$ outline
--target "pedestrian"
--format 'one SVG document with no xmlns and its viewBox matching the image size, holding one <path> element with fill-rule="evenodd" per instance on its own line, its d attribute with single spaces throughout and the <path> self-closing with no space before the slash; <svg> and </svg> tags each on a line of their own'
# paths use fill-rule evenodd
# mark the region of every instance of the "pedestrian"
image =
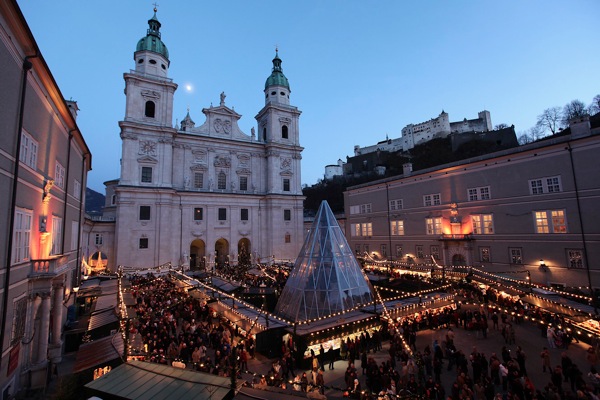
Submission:
<svg viewBox="0 0 600 400">
<path fill-rule="evenodd" d="M 540 355 L 542 360 L 542 368 L 544 373 L 548 368 L 548 372 L 552 373 L 550 357 L 550 353 L 547 347 L 543 347 L 543 349 Z"/>
<path fill-rule="evenodd" d="M 335 356 L 335 352 L 333 348 L 334 347 L 331 347 L 328 352 L 329 364 L 329 370 L 333 370 L 334 368 Z"/>
</svg>

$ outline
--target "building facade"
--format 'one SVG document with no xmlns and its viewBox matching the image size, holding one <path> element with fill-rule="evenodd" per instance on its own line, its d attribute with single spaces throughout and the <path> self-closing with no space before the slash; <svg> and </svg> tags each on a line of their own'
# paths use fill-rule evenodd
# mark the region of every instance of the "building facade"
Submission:
<svg viewBox="0 0 600 400">
<path fill-rule="evenodd" d="M 276 53 L 271 74 L 266 81 L 264 90 L 265 104 L 255 117 L 258 125 L 248 134 L 240 130 L 237 121 L 242 117 L 226 104 L 226 94 L 221 92 L 219 105 L 202 109 L 206 121 L 197 127 L 189 111 L 179 126 L 173 127 L 173 97 L 178 85 L 168 76 L 170 62 L 167 47 L 162 41 L 159 22 L 155 11 L 145 37 L 139 40 L 134 55 L 135 69 L 124 74 L 126 101 L 125 119 L 120 122 L 122 145 L 121 175 L 117 183 L 108 185 L 107 208 L 114 219 L 114 246 L 107 258 L 116 260 L 109 270 L 117 265 L 135 268 L 145 268 L 168 264 L 196 268 L 210 268 L 219 263 L 236 263 L 240 253 L 250 254 L 255 260 L 295 260 L 303 241 L 303 198 L 301 188 L 301 151 L 299 132 L 299 109 L 290 104 L 290 85 L 282 70 L 282 61 Z M 91 227 L 89 241 L 94 240 L 97 232 Z"/>
<path fill-rule="evenodd" d="M 456 265 L 477 266 L 491 272 L 512 271 L 530 272 L 533 283 L 551 285 L 600 287 L 600 217 L 596 210 L 600 193 L 600 165 L 595 161 L 600 145 L 600 114 L 591 118 L 587 117 L 572 122 L 571 127 L 561 135 L 531 144 L 425 170 L 407 171 L 404 175 L 350 188 L 344 194 L 347 221 L 346 230 L 350 245 L 356 253 L 373 255 L 381 259 L 412 261 L 427 263 L 434 257 L 439 265 L 449 266 Z"/>
<path fill-rule="evenodd" d="M 0 94 L 0 118 L 2 125 L 0 160 L 0 224 L 2 228 L 0 251 L 0 268 L 2 324 L 0 334 L 2 348 L 0 370 L 0 388 L 3 398 L 8 398 L 23 388 L 34 389 L 46 387 L 49 367 L 61 362 L 63 329 L 67 315 L 66 308 L 74 303 L 74 289 L 79 283 L 79 265 L 84 198 L 88 172 L 91 168 L 91 154 L 76 123 L 77 104 L 65 101 L 16 2 L 10 0 L 0 2 Z"/>
</svg>

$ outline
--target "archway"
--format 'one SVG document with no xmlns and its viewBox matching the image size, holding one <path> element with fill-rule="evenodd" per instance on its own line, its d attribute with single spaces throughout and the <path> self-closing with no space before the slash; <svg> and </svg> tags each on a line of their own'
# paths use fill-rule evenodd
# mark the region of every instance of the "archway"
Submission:
<svg viewBox="0 0 600 400">
<path fill-rule="evenodd" d="M 204 241 L 200 239 L 195 239 L 190 246 L 190 269 L 193 270 L 201 269 L 202 270 L 206 269 L 206 246 Z"/>
<path fill-rule="evenodd" d="M 88 275 L 95 275 L 106 270 L 108 263 L 108 258 L 106 253 L 102 253 L 101 251 L 96 251 L 89 259 L 89 264 L 88 262 L 89 268 Z"/>
<path fill-rule="evenodd" d="M 252 259 L 251 254 L 252 253 L 251 244 L 250 240 L 246 238 L 242 238 L 238 243 L 238 247 L 237 251 L 238 257 L 238 265 L 245 267 L 250 267 L 252 263 Z"/>
<path fill-rule="evenodd" d="M 228 260 L 229 252 L 229 244 L 227 240 L 223 238 L 219 238 L 215 243 L 215 261 L 216 265 L 221 266 L 225 264 Z"/>
<path fill-rule="evenodd" d="M 466 261 L 464 255 L 462 254 L 457 253 L 452 256 L 452 266 L 464 266 L 466 265 Z"/>
</svg>

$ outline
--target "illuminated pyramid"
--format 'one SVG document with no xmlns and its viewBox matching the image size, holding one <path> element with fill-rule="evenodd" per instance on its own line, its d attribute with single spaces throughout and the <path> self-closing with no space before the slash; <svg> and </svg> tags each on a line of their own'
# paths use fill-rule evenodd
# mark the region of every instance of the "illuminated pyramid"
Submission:
<svg viewBox="0 0 600 400">
<path fill-rule="evenodd" d="M 276 314 L 293 322 L 300 322 L 328 316 L 354 308 L 360 305 L 372 302 L 374 298 L 372 287 L 351 250 L 342 231 L 337 222 L 327 202 L 323 200 L 300 253 L 296 260 L 294 267 L 279 299 L 275 310 Z"/>
</svg>

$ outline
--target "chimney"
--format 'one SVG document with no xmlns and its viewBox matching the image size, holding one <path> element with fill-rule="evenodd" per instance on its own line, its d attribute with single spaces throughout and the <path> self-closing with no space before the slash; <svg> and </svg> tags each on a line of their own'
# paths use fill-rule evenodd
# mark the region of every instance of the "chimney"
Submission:
<svg viewBox="0 0 600 400">
<path fill-rule="evenodd" d="M 573 118 L 569 120 L 569 124 L 571 131 L 571 136 L 573 139 L 587 136 L 591 135 L 591 127 L 589 117 L 589 115 L 585 115 L 579 116 Z"/>
<path fill-rule="evenodd" d="M 406 163 L 404 164 L 403 165 L 403 174 L 406 178 L 406 176 L 410 176 L 412 173 L 413 167 L 412 163 Z"/>
</svg>

